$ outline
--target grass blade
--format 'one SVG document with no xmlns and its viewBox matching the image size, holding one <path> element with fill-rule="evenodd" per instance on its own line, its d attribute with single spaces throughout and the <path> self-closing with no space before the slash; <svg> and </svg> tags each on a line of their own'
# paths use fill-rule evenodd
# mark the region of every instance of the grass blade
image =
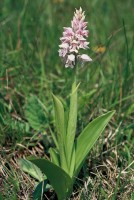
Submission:
<svg viewBox="0 0 134 200">
<path fill-rule="evenodd" d="M 43 193 L 49 189 L 50 185 L 48 184 L 48 180 L 47 179 L 43 181 L 38 184 L 35 189 L 33 193 L 33 200 L 42 200 L 43 198 Z"/>
</svg>

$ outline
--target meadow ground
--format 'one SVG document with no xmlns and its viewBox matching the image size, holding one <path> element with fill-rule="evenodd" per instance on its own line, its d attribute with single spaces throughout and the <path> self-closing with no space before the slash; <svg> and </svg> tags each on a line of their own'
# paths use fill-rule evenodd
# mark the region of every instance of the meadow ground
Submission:
<svg viewBox="0 0 134 200">
<path fill-rule="evenodd" d="M 32 194 L 36 184 L 36 180 L 26 173 L 21 171 L 18 165 L 18 159 L 32 155 L 49 157 L 48 149 L 52 142 L 50 135 L 50 130 L 54 131 L 54 118 L 52 97 L 51 92 L 61 97 L 65 107 L 68 105 L 72 73 L 72 69 L 65 69 L 58 55 L 59 36 L 61 37 L 64 26 L 69 26 L 75 9 L 81 7 L 85 10 L 86 18 L 90 32 L 89 40 L 90 42 L 90 48 L 87 52 L 94 61 L 79 69 L 79 75 L 78 79 L 80 83 L 78 99 L 78 114 L 77 135 L 89 121 L 109 110 L 116 110 L 116 113 L 92 150 L 76 182 L 71 199 L 92 200 L 102 200 L 106 199 L 117 200 L 134 200 L 134 25 L 133 21 L 134 5 L 134 1 L 112 0 L 79 0 L 75 1 L 67 0 L 38 0 L 33 1 L 27 0 L 2 0 L 0 3 L 0 199 L 11 200 L 28 200 L 32 199 Z M 44 194 L 44 199 L 55 199 L 53 190 Z"/>
</svg>

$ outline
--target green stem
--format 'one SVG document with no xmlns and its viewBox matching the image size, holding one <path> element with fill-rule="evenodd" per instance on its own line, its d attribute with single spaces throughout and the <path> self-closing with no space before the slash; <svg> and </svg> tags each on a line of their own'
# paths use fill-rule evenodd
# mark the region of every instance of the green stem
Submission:
<svg viewBox="0 0 134 200">
<path fill-rule="evenodd" d="M 76 63 L 74 67 L 74 79 L 72 83 L 72 86 L 75 81 L 76 85 L 77 85 L 77 81 L 78 73 L 78 69 L 77 58 L 75 62 Z"/>
<path fill-rule="evenodd" d="M 72 177 L 74 171 L 75 161 L 75 150 L 74 143 L 76 131 L 77 119 L 77 91 L 78 87 L 76 83 L 77 81 L 77 68 L 75 65 L 75 68 L 73 70 L 72 87 L 70 98 L 69 119 L 68 117 L 67 129 L 65 145 L 65 153 L 67 161 L 67 163 L 69 171 L 69 175 Z"/>
</svg>

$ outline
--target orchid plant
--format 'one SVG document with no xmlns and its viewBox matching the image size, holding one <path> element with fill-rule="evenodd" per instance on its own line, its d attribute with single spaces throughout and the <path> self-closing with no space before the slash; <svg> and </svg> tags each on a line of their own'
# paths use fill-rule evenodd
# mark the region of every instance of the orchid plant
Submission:
<svg viewBox="0 0 134 200">
<path fill-rule="evenodd" d="M 55 112 L 55 121 L 57 132 L 55 136 L 52 132 L 52 136 L 55 146 L 55 147 L 49 149 L 50 155 L 50 160 L 44 159 L 35 159 L 29 160 L 33 163 L 44 173 L 57 194 L 58 200 L 63 200 L 70 196 L 72 192 L 74 183 L 82 167 L 84 162 L 88 155 L 91 149 L 106 126 L 113 115 L 115 111 L 111 111 L 97 118 L 88 124 L 84 129 L 79 135 L 78 137 L 75 137 L 76 132 L 77 120 L 77 96 L 79 84 L 77 84 L 76 75 L 77 63 L 89 62 L 93 60 L 86 54 L 80 54 L 81 49 L 87 49 L 89 44 L 87 41 L 87 39 L 89 32 L 87 29 L 87 22 L 85 22 L 85 14 L 81 8 L 75 12 L 73 19 L 71 23 L 71 27 L 65 27 L 64 29 L 63 36 L 60 38 L 61 42 L 59 52 L 59 56 L 62 58 L 66 68 L 69 67 L 74 69 L 74 79 L 72 84 L 72 88 L 70 96 L 70 104 L 69 113 L 67 117 L 62 103 L 59 98 L 53 95 L 54 108 Z"/>
</svg>

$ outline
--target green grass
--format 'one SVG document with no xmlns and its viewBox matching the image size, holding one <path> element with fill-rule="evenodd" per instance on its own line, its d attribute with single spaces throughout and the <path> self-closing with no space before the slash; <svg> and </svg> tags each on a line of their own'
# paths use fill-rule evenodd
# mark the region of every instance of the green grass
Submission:
<svg viewBox="0 0 134 200">
<path fill-rule="evenodd" d="M 74 188 L 73 199 L 81 195 L 80 199 L 100 199 L 98 200 L 109 199 L 115 200 L 117 199 L 130 200 L 134 198 L 134 194 L 132 190 L 134 183 L 134 179 L 133 175 L 134 169 L 133 157 L 134 153 L 134 69 L 134 36 L 133 31 L 134 27 L 132 15 L 134 11 L 134 2 L 130 0 L 126 2 L 111 0 L 90 0 L 92 1 L 80 0 L 75 1 L 67 0 L 59 1 L 51 0 L 47 1 L 41 0 L 29 1 L 31 0 L 4 0 L 0 2 L 0 114 L 0 155 L 1 159 L 0 174 L 1 191 L 5 199 L 29 199 L 32 195 L 32 191 L 36 183 L 32 178 L 20 171 L 17 167 L 17 158 L 33 154 L 41 156 L 45 153 L 48 157 L 48 148 L 51 144 L 50 131 L 54 131 L 53 106 L 51 92 L 61 97 L 65 107 L 69 100 L 69 94 L 71 86 L 71 78 L 73 74 L 71 69 L 65 69 L 58 55 L 59 36 L 61 37 L 64 26 L 70 26 L 70 22 L 73 16 L 74 8 L 82 7 L 86 14 L 86 18 L 90 32 L 90 48 L 87 53 L 91 56 L 93 62 L 79 69 L 79 78 L 80 86 L 78 100 L 79 105 L 78 120 L 78 134 L 88 122 L 106 111 L 115 109 L 116 113 L 110 123 L 106 130 L 102 135 L 90 154 L 88 159 L 83 168 Z M 36 95 L 39 100 L 44 104 L 43 108 L 48 119 L 45 119 L 44 130 L 36 130 L 26 118 L 26 112 L 27 104 L 31 95 Z M 98 45 L 106 48 L 105 52 L 97 53 L 95 49 Z M 7 190 L 10 186 L 13 190 Z M 36 106 L 32 104 L 32 109 Z M 11 179 L 15 180 L 14 184 Z M 52 192 L 51 196 L 55 196 Z"/>
</svg>

